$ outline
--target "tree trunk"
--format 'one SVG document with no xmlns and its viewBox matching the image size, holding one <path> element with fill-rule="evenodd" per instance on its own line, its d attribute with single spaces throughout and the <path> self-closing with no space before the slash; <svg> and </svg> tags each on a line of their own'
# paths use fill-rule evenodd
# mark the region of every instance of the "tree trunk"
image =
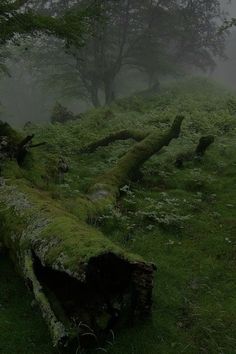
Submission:
<svg viewBox="0 0 236 354">
<path fill-rule="evenodd" d="M 184 167 L 184 163 L 187 162 L 191 161 L 195 159 L 196 160 L 197 159 L 198 161 L 202 159 L 206 152 L 209 147 L 213 144 L 215 140 L 214 136 L 210 135 L 209 136 L 205 136 L 200 138 L 197 146 L 195 150 L 196 151 L 187 151 L 178 155 L 175 161 L 175 165 L 177 168 L 181 168 Z"/>
<path fill-rule="evenodd" d="M 96 86 L 95 84 L 91 89 L 91 100 L 94 107 L 97 108 L 101 107 L 101 104 L 99 98 L 99 90 Z"/>
<path fill-rule="evenodd" d="M 106 105 L 110 105 L 115 99 L 114 79 L 112 77 L 108 77 L 108 78 L 104 80 L 104 85 L 105 99 L 105 103 Z"/>
<path fill-rule="evenodd" d="M 168 146 L 172 140 L 179 137 L 182 122 L 184 118 L 183 116 L 177 116 L 173 123 L 172 127 L 167 132 L 160 136 L 160 131 L 154 131 L 148 135 L 145 139 L 135 145 L 117 162 L 116 166 L 106 172 L 96 179 L 90 190 L 90 197 L 93 201 L 97 200 L 100 204 L 102 200 L 106 200 L 110 203 L 114 203 L 121 187 L 126 184 L 129 180 L 134 178 L 139 171 L 140 167 L 151 157 L 158 152 L 165 146 Z"/>
<path fill-rule="evenodd" d="M 23 178 L 15 180 L 10 178 L 1 180 L 0 195 L 0 240 L 9 251 L 11 256 L 21 273 L 39 305 L 52 337 L 54 345 L 64 346 L 70 344 L 75 351 L 79 344 L 83 345 L 82 339 L 101 338 L 111 329 L 111 325 L 118 316 L 125 317 L 128 312 L 133 316 L 141 315 L 150 313 L 152 299 L 153 273 L 154 269 L 152 265 L 144 262 L 141 258 L 127 253 L 107 239 L 102 233 L 63 210 L 45 195 L 29 187 Z"/>
</svg>

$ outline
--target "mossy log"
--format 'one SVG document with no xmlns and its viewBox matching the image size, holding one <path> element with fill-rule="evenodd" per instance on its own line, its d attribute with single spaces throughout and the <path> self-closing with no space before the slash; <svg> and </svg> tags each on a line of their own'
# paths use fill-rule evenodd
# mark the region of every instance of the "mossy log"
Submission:
<svg viewBox="0 0 236 354">
<path fill-rule="evenodd" d="M 83 215 L 79 218 L 68 213 L 45 195 L 30 187 L 24 179 L 20 177 L 20 169 L 14 161 L 7 163 L 14 165 L 15 174 L 19 178 L 10 177 L 5 173 L 0 188 L 0 240 L 8 250 L 29 286 L 32 290 L 50 330 L 55 345 L 72 345 L 78 346 L 78 341 L 87 338 L 82 330 L 90 331 L 89 335 L 93 338 L 98 338 L 110 330 L 121 314 L 132 316 L 149 314 L 151 310 L 154 266 L 146 262 L 140 257 L 127 253 L 107 239 L 102 233 L 85 222 L 91 212 L 98 214 L 104 207 L 111 203 L 115 203 L 121 187 L 131 179 L 148 159 L 170 143 L 173 139 L 178 138 L 184 117 L 178 115 L 169 130 L 161 135 L 159 131 L 153 131 L 134 146 L 120 159 L 114 167 L 95 180 L 86 199 L 77 200 L 81 205 L 78 209 Z"/>
<path fill-rule="evenodd" d="M 204 136 L 200 138 L 197 146 L 195 150 L 196 151 L 188 151 L 184 153 L 179 154 L 176 159 L 175 161 L 175 165 L 178 169 L 179 168 L 183 167 L 185 162 L 187 162 L 197 159 L 198 161 L 202 159 L 206 152 L 209 147 L 213 144 L 215 140 L 214 136 L 210 135 L 208 136 Z"/>
<path fill-rule="evenodd" d="M 95 151 L 100 147 L 104 147 L 109 145 L 116 141 L 121 140 L 125 140 L 132 139 L 138 142 L 141 141 L 146 138 L 149 133 L 137 130 L 123 130 L 111 134 L 88 145 L 82 148 L 80 152 L 82 152 L 91 153 Z"/>
<path fill-rule="evenodd" d="M 119 193 L 120 188 L 130 180 L 134 179 L 142 165 L 155 154 L 159 152 L 164 147 L 169 145 L 172 140 L 178 138 L 180 133 L 181 127 L 184 117 L 182 116 L 177 116 L 172 125 L 167 131 L 162 134 L 161 135 L 159 130 L 150 133 L 140 142 L 136 144 L 117 162 L 116 166 L 107 171 L 95 180 L 94 184 L 91 187 L 89 192 L 90 198 L 93 202 L 101 203 L 101 200 L 106 200 L 111 203 L 114 203 Z"/>
<path fill-rule="evenodd" d="M 48 197 L 29 186 L 23 178 L 1 178 L 0 195 L 0 240 L 8 250 L 15 264 L 20 271 L 39 305 L 50 330 L 54 345 L 78 347 L 78 339 L 87 339 L 84 331 L 89 333 L 89 338 L 100 338 L 110 330 L 117 317 L 122 315 L 137 316 L 150 313 L 152 298 L 153 276 L 154 268 L 152 264 L 146 263 L 139 257 L 125 252 L 106 238 L 102 233 L 65 211 Z"/>
<path fill-rule="evenodd" d="M 45 144 L 45 142 L 32 145 L 34 144 L 32 142 L 35 134 L 24 137 L 24 138 L 13 129 L 11 127 L 8 123 L 0 122 L 0 159 L 16 159 L 19 165 L 22 165 L 24 162 L 27 154 L 30 149 L 41 146 Z"/>
</svg>

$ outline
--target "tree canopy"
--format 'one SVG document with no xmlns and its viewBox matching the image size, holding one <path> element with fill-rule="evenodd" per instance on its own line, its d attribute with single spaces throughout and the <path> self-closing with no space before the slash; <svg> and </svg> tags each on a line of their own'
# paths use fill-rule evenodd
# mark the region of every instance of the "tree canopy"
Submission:
<svg viewBox="0 0 236 354">
<path fill-rule="evenodd" d="M 68 44 L 73 44 L 79 47 L 83 45 L 84 41 L 83 37 L 85 33 L 89 32 L 90 22 L 91 17 L 96 18 L 96 12 L 95 7 L 91 5 L 83 8 L 77 8 L 72 12 L 66 12 L 57 16 L 56 17 L 54 11 L 44 12 L 42 10 L 43 6 L 43 2 L 36 2 L 28 0 L 18 0 L 13 2 L 9 0 L 3 0 L 0 4 L 0 45 L 4 45 L 8 40 L 17 40 L 19 35 L 30 34 L 35 34 L 41 32 L 61 38 L 66 40 Z M 1 65 L 2 70 L 7 71 L 2 61 L 4 60 L 4 55 L 0 55 Z M 41 11 L 39 6 L 41 3 Z"/>
<path fill-rule="evenodd" d="M 95 106 L 111 103 L 118 94 L 117 79 L 122 72 L 129 72 L 134 69 L 144 75 L 150 88 L 158 89 L 158 82 L 163 77 L 179 74 L 196 68 L 204 71 L 213 69 L 215 65 L 215 58 L 223 55 L 226 32 L 219 30 L 224 20 L 224 13 L 219 0 L 180 0 L 161 0 L 157 1 L 149 0 L 127 0 L 123 1 L 111 0 L 82 0 L 68 1 L 60 0 L 55 3 L 47 0 L 36 1 L 32 0 L 11 3 L 6 0 L 1 5 L 5 15 L 1 17 L 0 28 L 3 42 L 14 37 L 15 33 L 32 33 L 43 32 L 64 40 L 62 46 L 56 41 L 47 42 L 43 61 L 41 53 L 36 59 L 35 66 L 41 66 L 47 56 L 52 60 L 50 51 L 55 50 L 54 58 L 55 64 L 59 57 L 63 60 L 67 54 L 66 65 L 52 74 L 51 81 L 57 90 L 59 82 L 60 89 L 67 95 L 89 100 Z M 38 43 L 33 43 L 34 48 Z"/>
<path fill-rule="evenodd" d="M 161 77 L 178 73 L 194 68 L 205 70 L 212 69 L 215 64 L 215 57 L 223 55 L 224 49 L 225 33 L 220 33 L 219 28 L 223 18 L 223 11 L 219 0 L 198 0 L 194 1 L 188 0 L 177 1 L 173 0 L 158 1 L 148 0 L 134 0 L 118 1 L 112 0 L 106 1 L 100 0 L 95 3 L 97 8 L 103 19 L 98 21 L 94 17 L 90 23 L 93 35 L 87 38 L 83 47 L 78 48 L 76 41 L 67 43 L 66 52 L 74 58 L 74 68 L 67 69 L 62 75 L 65 82 L 67 74 L 69 79 L 69 90 L 70 96 L 78 92 L 82 96 L 87 96 L 94 106 L 99 106 L 104 103 L 110 104 L 117 95 L 116 81 L 122 71 L 134 68 L 145 74 L 150 86 L 156 85 Z M 76 4 L 83 8 L 85 4 L 93 5 L 93 1 L 77 0 Z M 61 13 L 70 10 L 65 2 L 59 1 Z M 77 27 L 70 29 L 76 37 Z M 77 14 L 73 11 L 73 18 L 76 23 Z M 56 11 L 53 8 L 47 11 Z"/>
</svg>

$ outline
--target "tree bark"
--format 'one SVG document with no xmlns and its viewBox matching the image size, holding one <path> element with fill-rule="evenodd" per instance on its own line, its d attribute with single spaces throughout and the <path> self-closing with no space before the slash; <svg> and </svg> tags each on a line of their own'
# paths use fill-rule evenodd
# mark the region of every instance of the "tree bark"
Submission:
<svg viewBox="0 0 236 354">
<path fill-rule="evenodd" d="M 83 345 L 82 338 L 86 339 L 84 333 L 90 331 L 90 338 L 104 336 L 117 315 L 125 317 L 129 307 L 131 316 L 137 316 L 150 313 L 152 298 L 153 276 L 154 269 L 152 265 L 143 261 L 141 257 L 128 254 L 108 240 L 102 233 L 68 213 L 46 196 L 36 190 L 29 187 L 23 178 L 15 180 L 9 179 L 1 180 L 0 195 L 0 240 L 9 251 L 11 256 L 33 294 L 40 307 L 43 316 L 48 326 L 55 346 L 61 346 L 70 345 L 76 349 L 79 344 Z M 100 325 L 100 319 L 104 317 L 108 319 Z M 80 344 L 76 339 L 80 338 Z"/>
<path fill-rule="evenodd" d="M 98 95 L 98 88 L 94 87 L 92 87 L 91 90 L 91 100 L 94 107 L 97 108 L 101 107 L 101 105 Z"/>
<path fill-rule="evenodd" d="M 108 77 L 104 82 L 104 87 L 105 99 L 105 103 L 106 105 L 110 105 L 115 99 L 115 97 L 114 82 L 113 78 Z"/>
</svg>

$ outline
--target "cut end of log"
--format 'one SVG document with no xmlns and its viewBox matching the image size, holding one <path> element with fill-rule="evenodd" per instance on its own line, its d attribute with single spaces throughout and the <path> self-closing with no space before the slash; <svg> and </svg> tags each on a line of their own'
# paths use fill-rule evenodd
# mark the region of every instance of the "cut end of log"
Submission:
<svg viewBox="0 0 236 354">
<path fill-rule="evenodd" d="M 39 258 L 34 253 L 33 258 L 33 269 L 35 276 L 41 287 L 40 291 L 44 293 L 50 304 L 51 309 L 60 324 L 67 325 L 64 331 L 60 330 L 61 336 L 58 337 L 58 325 L 55 327 L 55 320 L 51 317 L 53 324 L 49 324 L 49 327 L 57 332 L 51 334 L 54 338 L 54 343 L 60 346 L 75 346 L 75 350 L 80 344 L 83 348 L 89 345 L 98 345 L 112 331 L 116 329 L 120 321 L 128 321 L 145 316 L 150 315 L 152 304 L 152 296 L 154 265 L 140 262 L 131 262 L 111 252 L 112 253 L 105 253 L 90 259 L 86 266 L 85 272 L 86 276 L 83 282 L 78 280 L 64 272 L 58 271 L 49 267 L 43 266 Z"/>
</svg>

